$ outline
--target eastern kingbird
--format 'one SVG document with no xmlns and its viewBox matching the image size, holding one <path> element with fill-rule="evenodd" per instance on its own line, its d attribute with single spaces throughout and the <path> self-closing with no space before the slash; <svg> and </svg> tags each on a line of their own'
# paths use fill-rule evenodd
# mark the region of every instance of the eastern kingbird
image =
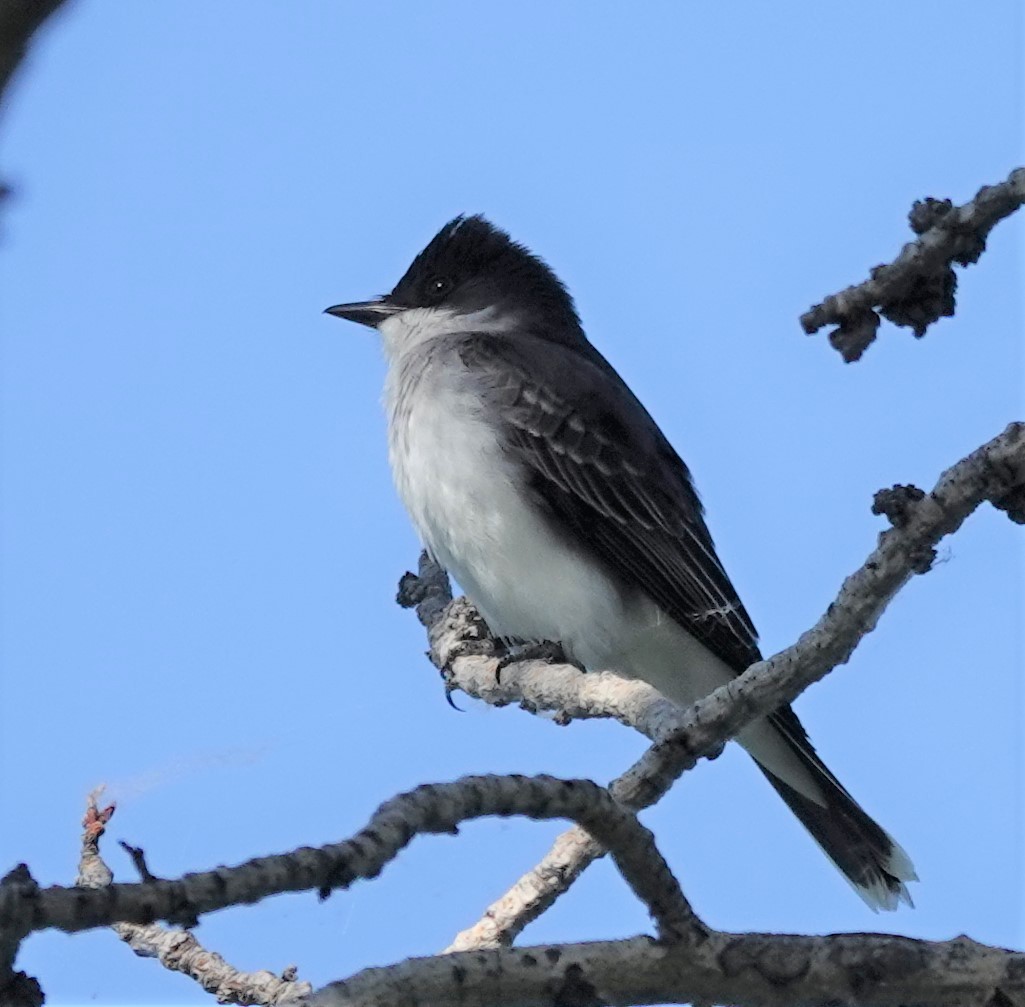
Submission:
<svg viewBox="0 0 1025 1007">
<path fill-rule="evenodd" d="M 327 313 L 378 329 L 388 362 L 385 393 L 391 466 L 400 495 L 428 551 L 455 577 L 496 635 L 516 641 L 560 641 L 567 656 L 589 669 L 607 669 L 642 679 L 680 706 L 689 706 L 761 659 L 755 628 L 715 552 L 690 472 L 641 403 L 584 334 L 571 295 L 543 261 L 479 215 L 452 220 L 422 250 L 392 292 L 378 299 L 332 306 Z M 904 881 L 917 880 L 911 861 L 898 844 L 860 807 L 818 757 L 792 708 L 783 706 L 736 737 L 807 830 L 871 908 L 895 909 L 900 902 L 912 903 Z"/>
</svg>

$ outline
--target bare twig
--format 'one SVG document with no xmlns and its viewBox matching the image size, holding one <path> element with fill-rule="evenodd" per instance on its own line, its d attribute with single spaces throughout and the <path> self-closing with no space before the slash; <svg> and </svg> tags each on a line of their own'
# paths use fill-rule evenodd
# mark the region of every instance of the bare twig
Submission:
<svg viewBox="0 0 1025 1007">
<path fill-rule="evenodd" d="M 31 921 L 27 914 L 11 920 L 0 928 L 0 953 L 3 957 L 0 964 L 0 1003 L 14 1007 L 34 1007 L 43 1003 L 42 992 L 37 982 L 21 973 L 13 973 L 13 965 L 20 943 L 33 929 Z M 112 882 L 113 874 L 99 855 L 99 840 L 115 811 L 113 804 L 101 809 L 97 802 L 103 787 L 88 794 L 86 813 L 82 821 L 83 829 L 77 886 L 102 887 Z M 38 894 L 39 888 L 25 865 L 21 863 L 0 882 L 0 903 L 12 899 L 26 899 L 30 901 Z M 33 1000 L 33 985 L 38 993 L 38 1000 Z"/>
<path fill-rule="evenodd" d="M 195 980 L 221 1004 L 264 1005 L 271 1007 L 288 1004 L 298 1004 L 311 994 L 312 987 L 308 982 L 296 981 L 291 968 L 280 976 L 265 970 L 245 973 L 230 965 L 219 954 L 206 950 L 191 933 L 185 930 L 165 928 L 155 924 L 146 925 L 119 923 L 112 927 L 138 956 L 157 958 L 166 969 L 182 973 Z"/>
<path fill-rule="evenodd" d="M 862 638 L 870 632 L 893 597 L 913 574 L 927 572 L 934 556 L 934 546 L 945 536 L 955 531 L 969 514 L 987 500 L 999 505 L 1025 487 L 1025 424 L 1012 424 L 1001 434 L 944 473 L 931 493 L 888 491 L 875 507 L 892 515 L 895 526 L 881 535 L 879 544 L 860 569 L 845 581 L 837 598 L 817 624 L 789 648 L 755 666 L 684 713 L 657 713 L 658 730 L 644 731 L 657 742 L 612 788 L 619 802 L 636 809 L 659 799 L 674 778 L 701 759 L 718 753 L 723 743 L 751 720 L 795 698 L 805 688 L 848 659 Z M 573 830 L 561 835 L 544 859 L 487 909 L 480 921 L 459 934 L 449 950 L 499 946 L 511 942 L 520 931 L 558 898 L 602 851 L 586 834 Z M 451 654 L 446 670 L 452 682 L 476 696 L 489 696 L 489 690 L 477 686 L 494 680 L 495 658 L 462 653 L 457 630 L 461 608 L 451 620 L 445 607 L 421 615 L 434 620 L 428 627 L 434 661 L 443 662 Z M 582 701 L 566 699 L 567 683 L 582 683 L 591 677 L 568 667 L 529 664 L 521 673 L 516 665 L 503 672 L 500 688 L 512 702 L 521 683 L 530 689 L 532 707 L 562 710 Z M 604 708 L 615 706 L 617 719 L 644 730 L 646 714 L 603 700 Z M 436 602 L 439 597 L 438 570 L 428 562 L 422 568 Z M 482 633 L 470 622 L 476 642 Z M 545 684 L 550 675 L 555 683 L 550 691 Z"/>
<path fill-rule="evenodd" d="M 150 870 L 147 863 L 144 850 L 142 848 L 133 846 L 122 840 L 118 843 L 132 860 L 134 866 L 140 877 L 140 881 L 149 882 L 160 880 Z"/>
<path fill-rule="evenodd" d="M 726 1003 L 744 1007 L 834 1005 L 848 1007 L 901 1007 L 912 1004 L 948 1007 L 1009 1007 L 1025 1003 L 1025 955 L 979 944 L 964 937 L 945 942 L 931 942 L 890 935 L 844 934 L 816 937 L 767 934 L 713 934 L 694 946 L 666 946 L 642 937 L 619 941 L 468 952 L 406 961 L 386 968 L 365 970 L 345 981 L 330 985 L 314 996 L 310 1007 L 413 1007 L 418 1004 L 443 1004 L 461 1007 L 546 1007 L 696 1003 Z"/>
<path fill-rule="evenodd" d="M 875 267 L 866 281 L 830 296 L 801 316 L 800 323 L 809 335 L 828 325 L 837 325 L 828 338 L 848 363 L 858 359 L 876 337 L 881 315 L 896 324 L 911 327 L 916 336 L 922 336 L 930 324 L 954 313 L 956 278 L 951 266 L 955 263 L 966 266 L 979 260 L 992 227 L 1019 208 L 1025 200 L 1025 168 L 1017 168 L 1004 183 L 983 187 L 970 202 L 955 208 L 949 201 L 927 200 L 915 204 L 909 216 L 911 227 L 919 237 L 906 245 L 892 263 Z"/>
<path fill-rule="evenodd" d="M 155 924 L 115 923 L 113 928 L 138 956 L 157 958 L 165 968 L 185 974 L 216 996 L 218 1003 L 269 1006 L 295 1003 L 312 993 L 310 983 L 294 981 L 294 974 L 287 979 L 266 971 L 247 973 L 230 966 L 221 956 L 205 949 L 190 932 L 180 929 L 168 929 Z M 103 787 L 88 794 L 77 885 L 87 888 L 102 888 L 111 884 L 114 875 L 99 854 L 99 842 L 114 811 L 114 804 L 101 810 L 97 803 Z M 142 850 L 122 842 L 144 882 L 157 880 L 148 869 Z"/>
</svg>

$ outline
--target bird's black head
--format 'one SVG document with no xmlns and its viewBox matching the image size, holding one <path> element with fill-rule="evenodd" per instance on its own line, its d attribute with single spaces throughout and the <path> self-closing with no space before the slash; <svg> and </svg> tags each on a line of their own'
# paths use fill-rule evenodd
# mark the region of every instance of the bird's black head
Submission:
<svg viewBox="0 0 1025 1007">
<path fill-rule="evenodd" d="M 579 321 L 571 296 L 546 263 L 481 216 L 459 216 L 444 226 L 417 256 L 392 292 L 377 301 L 328 308 L 329 313 L 375 327 L 385 318 L 408 309 L 441 309 L 446 316 L 475 316 L 485 328 L 502 319 L 515 319 L 517 324 L 562 341 L 574 341 L 582 336 Z"/>
<path fill-rule="evenodd" d="M 529 315 L 540 314 L 562 324 L 579 324 L 571 297 L 561 282 L 544 262 L 480 215 L 458 217 L 445 225 L 417 257 L 387 299 L 407 307 L 429 307 L 445 305 L 465 314 L 491 308 L 524 312 Z"/>
</svg>

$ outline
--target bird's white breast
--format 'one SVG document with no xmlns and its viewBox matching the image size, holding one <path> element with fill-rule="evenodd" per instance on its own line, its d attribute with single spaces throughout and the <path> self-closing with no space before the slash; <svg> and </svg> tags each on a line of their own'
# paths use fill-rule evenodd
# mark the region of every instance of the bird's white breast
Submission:
<svg viewBox="0 0 1025 1007">
<path fill-rule="evenodd" d="M 385 390 L 391 464 L 398 491 L 425 545 L 458 582 L 482 612 L 492 630 L 500 635 L 537 640 L 560 640 L 572 656 L 592 666 L 604 666 L 604 658 L 624 632 L 622 597 L 601 568 L 550 527 L 527 492 L 523 475 L 501 447 L 493 422 L 489 424 L 460 359 L 441 350 L 428 355 L 414 368 L 394 360 Z"/>
</svg>

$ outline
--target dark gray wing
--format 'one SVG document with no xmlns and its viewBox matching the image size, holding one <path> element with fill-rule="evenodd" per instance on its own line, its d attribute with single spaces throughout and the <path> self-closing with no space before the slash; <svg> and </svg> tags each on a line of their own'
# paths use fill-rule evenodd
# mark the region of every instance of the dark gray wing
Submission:
<svg viewBox="0 0 1025 1007">
<path fill-rule="evenodd" d="M 459 353 L 507 424 L 507 447 L 526 469 L 535 492 L 547 503 L 553 517 L 587 543 L 617 575 L 648 594 L 669 615 L 738 673 L 760 658 L 754 626 L 717 557 L 689 471 L 639 401 L 594 347 L 571 348 L 519 333 L 514 341 L 499 335 L 472 334 L 461 339 Z"/>
</svg>

